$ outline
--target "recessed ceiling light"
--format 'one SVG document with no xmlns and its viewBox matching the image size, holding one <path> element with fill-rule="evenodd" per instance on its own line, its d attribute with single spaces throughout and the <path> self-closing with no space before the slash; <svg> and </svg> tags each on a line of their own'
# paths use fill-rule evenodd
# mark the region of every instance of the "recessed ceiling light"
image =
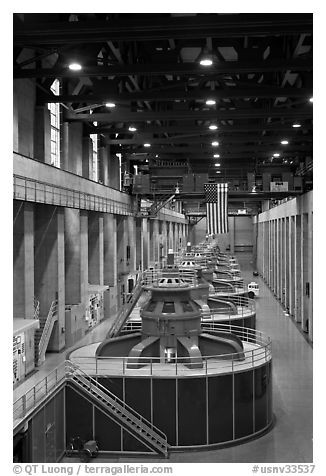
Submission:
<svg viewBox="0 0 326 476">
<path fill-rule="evenodd" d="M 148 159 L 146 159 L 145 162 L 148 163 Z"/>
<path fill-rule="evenodd" d="M 275 153 L 274 152 L 273 157 L 280 157 L 280 154 L 279 153 Z"/>
<path fill-rule="evenodd" d="M 216 171 L 216 173 L 222 173 L 220 171 Z"/>
<path fill-rule="evenodd" d="M 219 142 L 215 141 L 214 141 L 210 144 L 213 146 L 219 146 Z"/>
<path fill-rule="evenodd" d="M 215 163 L 215 166 L 219 167 L 221 164 L 219 163 Z"/>
<path fill-rule="evenodd" d="M 309 100 L 309 102 L 313 103 L 313 98 L 312 96 Z"/>
<path fill-rule="evenodd" d="M 73 71 L 79 71 L 83 68 L 82 67 L 80 64 L 76 63 L 72 63 L 70 64 L 69 65 L 69 69 Z"/>
<path fill-rule="evenodd" d="M 138 131 L 137 130 L 137 128 L 133 126 L 129 126 L 128 130 L 132 132 Z"/>
<path fill-rule="evenodd" d="M 205 105 L 215 105 L 216 103 L 216 101 L 212 99 L 207 99 L 205 103 L 207 104 Z"/>
<path fill-rule="evenodd" d="M 281 143 L 281 144 L 286 145 L 290 143 L 286 140 L 282 140 Z"/>
<path fill-rule="evenodd" d="M 218 126 L 214 124 L 211 124 L 209 127 L 210 130 L 214 130 L 218 129 Z"/>
<path fill-rule="evenodd" d="M 144 143 L 144 147 L 151 147 L 151 144 L 149 143 Z"/>
<path fill-rule="evenodd" d="M 221 156 L 218 154 L 214 154 L 213 156 L 214 158 L 218 158 Z"/>
<path fill-rule="evenodd" d="M 104 105 L 108 108 L 112 108 L 116 107 L 116 104 L 112 102 L 108 102 Z"/>
<path fill-rule="evenodd" d="M 96 122 L 98 121 L 94 121 L 93 124 L 95 127 L 96 127 L 98 123 Z"/>
<path fill-rule="evenodd" d="M 203 57 L 200 61 L 200 65 L 205 66 L 211 66 L 213 63 L 212 59 L 211 59 L 208 57 Z"/>
<path fill-rule="evenodd" d="M 296 123 L 291 126 L 294 128 L 300 128 L 301 126 L 301 124 Z"/>
</svg>

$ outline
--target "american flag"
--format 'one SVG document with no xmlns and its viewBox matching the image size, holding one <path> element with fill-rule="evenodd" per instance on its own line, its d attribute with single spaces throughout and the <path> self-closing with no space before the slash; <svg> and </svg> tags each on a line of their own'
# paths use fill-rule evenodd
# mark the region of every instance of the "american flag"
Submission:
<svg viewBox="0 0 326 476">
<path fill-rule="evenodd" d="M 204 188 L 206 197 L 207 230 L 207 234 L 212 234 L 227 233 L 228 231 L 228 183 L 211 183 L 209 184 L 204 184 Z"/>
</svg>

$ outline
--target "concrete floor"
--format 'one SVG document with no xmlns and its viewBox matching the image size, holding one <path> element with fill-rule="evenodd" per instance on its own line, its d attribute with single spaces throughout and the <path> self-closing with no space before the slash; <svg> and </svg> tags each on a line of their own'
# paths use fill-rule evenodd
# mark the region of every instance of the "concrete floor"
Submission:
<svg viewBox="0 0 326 476">
<path fill-rule="evenodd" d="M 256 299 L 257 307 L 257 328 L 271 337 L 273 344 L 273 388 L 274 410 L 276 421 L 274 428 L 262 437 L 244 444 L 227 448 L 215 450 L 194 452 L 172 453 L 168 461 L 153 457 L 124 457 L 110 456 L 106 458 L 98 458 L 94 463 L 152 462 L 219 463 L 307 463 L 313 461 L 312 438 L 313 406 L 313 352 L 311 347 L 289 317 L 285 316 L 282 307 L 262 280 L 252 275 L 251 255 L 244 253 L 238 253 L 238 258 L 243 276 L 246 283 L 254 280 L 260 284 L 260 297 Z M 65 359 L 66 350 L 63 354 L 54 354 L 47 358 L 46 362 L 42 368 L 29 379 L 18 387 L 15 392 L 16 398 L 33 385 L 43 376 Z M 100 341 L 109 329 L 113 317 L 98 326 L 77 345 Z M 78 459 L 65 458 L 62 462 L 78 462 Z"/>
</svg>

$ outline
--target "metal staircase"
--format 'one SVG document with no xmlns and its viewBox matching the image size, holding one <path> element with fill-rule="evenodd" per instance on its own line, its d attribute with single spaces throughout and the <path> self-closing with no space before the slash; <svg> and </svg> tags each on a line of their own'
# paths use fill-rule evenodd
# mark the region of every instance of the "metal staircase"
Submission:
<svg viewBox="0 0 326 476">
<path fill-rule="evenodd" d="M 143 291 L 142 286 L 142 275 L 140 275 L 136 285 L 128 299 L 128 301 L 121 309 L 113 325 L 107 334 L 107 338 L 111 338 L 117 336 L 122 329 L 129 317 L 139 298 Z"/>
<path fill-rule="evenodd" d="M 92 377 L 85 373 L 70 361 L 66 361 L 66 378 L 90 397 L 92 402 L 98 406 L 105 413 L 127 431 L 152 451 L 162 455 L 166 458 L 168 457 L 169 446 L 167 441 L 167 437 L 164 433 L 123 401 Z"/>
<path fill-rule="evenodd" d="M 35 337 L 35 361 L 36 365 L 40 365 L 45 359 L 45 355 L 49 341 L 50 339 L 54 324 L 58 319 L 57 311 L 58 301 L 54 300 L 51 304 L 48 314 L 46 318 L 39 316 L 40 328 L 36 330 Z"/>
<path fill-rule="evenodd" d="M 164 194 L 166 195 L 153 195 L 153 203 L 148 207 L 142 209 L 140 213 L 140 216 L 145 216 L 149 218 L 153 218 L 156 217 L 158 212 L 175 198 L 175 194 L 171 195 Z"/>
</svg>

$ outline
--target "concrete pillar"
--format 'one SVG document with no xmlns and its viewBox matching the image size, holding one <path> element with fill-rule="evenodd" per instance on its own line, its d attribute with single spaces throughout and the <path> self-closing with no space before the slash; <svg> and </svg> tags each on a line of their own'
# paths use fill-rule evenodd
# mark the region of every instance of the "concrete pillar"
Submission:
<svg viewBox="0 0 326 476">
<path fill-rule="evenodd" d="M 76 122 L 70 123 L 64 122 L 62 128 L 62 163 L 64 170 L 71 172 L 78 175 L 82 175 L 83 165 L 83 145 L 82 138 L 83 124 Z"/>
<path fill-rule="evenodd" d="M 65 222 L 64 233 L 65 238 L 64 242 L 65 256 L 65 296 L 67 304 L 77 304 L 81 302 L 81 241 L 80 218 L 80 211 L 75 209 L 65 208 L 64 213 Z"/>
<path fill-rule="evenodd" d="M 289 311 L 292 316 L 296 315 L 295 314 L 295 271 L 296 273 L 295 266 L 295 245 L 296 239 L 295 220 L 295 216 L 291 216 L 290 219 L 289 230 L 289 234 L 288 238 L 289 242 L 288 247 L 289 245 Z"/>
<path fill-rule="evenodd" d="M 102 184 L 107 185 L 109 185 L 109 157 L 108 148 L 109 147 L 105 146 L 99 148 L 98 153 L 99 167 L 98 171 L 99 175 L 99 180 Z"/>
<path fill-rule="evenodd" d="M 309 296 L 307 296 L 308 302 L 308 308 L 309 330 L 309 339 L 313 342 L 313 212 L 308 213 L 308 272 L 309 292 Z"/>
<path fill-rule="evenodd" d="M 104 217 L 104 285 L 117 286 L 117 224 L 115 216 L 110 214 L 105 214 Z"/>
<path fill-rule="evenodd" d="M 46 105 L 41 106 L 37 106 L 35 109 L 35 117 L 34 140 L 34 156 L 36 159 L 49 164 L 51 163 L 51 125 L 50 112 Z"/>
<path fill-rule="evenodd" d="M 109 182 L 109 186 L 114 188 L 118 190 L 120 189 L 120 165 L 119 158 L 114 154 L 110 154 L 112 153 L 108 152 L 108 166 Z"/>
<path fill-rule="evenodd" d="M 290 297 L 290 266 L 291 262 L 290 251 L 289 243 L 290 229 L 290 218 L 286 216 L 285 221 L 285 305 L 286 309 L 289 309 Z"/>
<path fill-rule="evenodd" d="M 153 220 L 153 238 L 152 236 L 153 244 L 153 261 L 157 263 L 159 262 L 160 246 L 160 239 L 159 228 L 159 224 L 158 220 Z"/>
<path fill-rule="evenodd" d="M 228 221 L 229 219 L 229 228 L 230 246 L 230 251 L 233 255 L 234 254 L 235 244 L 235 216 L 229 216 Z"/>
<path fill-rule="evenodd" d="M 82 143 L 82 176 L 89 179 L 93 178 L 92 168 L 93 170 L 93 151 L 92 140 L 88 137 L 84 137 Z"/>
<path fill-rule="evenodd" d="M 150 259 L 149 254 L 149 241 L 148 237 L 149 233 L 148 228 L 148 219 L 146 218 L 142 218 L 141 227 L 141 244 L 142 266 L 142 270 L 144 270 L 148 268 Z"/>
<path fill-rule="evenodd" d="M 137 269 L 136 258 L 136 227 L 135 218 L 131 216 L 127 216 L 128 236 L 128 241 L 130 248 L 130 267 L 131 271 L 135 271 Z"/>
<path fill-rule="evenodd" d="M 142 219 L 140 218 L 136 218 L 135 226 L 136 238 L 135 244 L 136 252 L 136 269 L 143 269 L 142 266 L 142 231 L 141 233 L 142 227 Z"/>
<path fill-rule="evenodd" d="M 95 212 L 89 212 L 88 221 L 88 282 L 91 284 L 103 284 L 103 217 L 101 217 L 99 213 Z"/>
<path fill-rule="evenodd" d="M 32 203 L 19 201 L 14 201 L 14 218 L 13 241 L 14 262 L 13 271 L 13 314 L 14 318 L 23 318 L 32 319 L 34 316 L 34 207 Z"/>
<path fill-rule="evenodd" d="M 168 222 L 164 221 L 162 223 L 162 234 L 161 232 L 162 238 L 160 255 L 162 256 L 162 261 L 167 255 L 167 223 Z"/>
<path fill-rule="evenodd" d="M 80 283 L 81 301 L 85 306 L 88 299 L 88 239 L 88 212 L 85 210 L 80 210 Z"/>
<path fill-rule="evenodd" d="M 302 330 L 306 332 L 308 330 L 309 322 L 309 314 L 308 297 L 307 292 L 308 290 L 307 283 L 309 283 L 309 287 L 310 289 L 310 284 L 308 280 L 308 248 L 309 244 L 308 231 L 308 214 L 304 212 L 301 216 L 302 223 L 301 224 L 301 272 L 302 276 L 301 297 L 301 324 Z"/>
<path fill-rule="evenodd" d="M 55 351 L 59 351 L 64 348 L 65 342 L 64 330 L 65 324 L 65 281 L 64 274 L 65 270 L 64 259 L 64 210 L 59 207 L 40 205 L 37 204 L 35 208 L 35 235 L 34 278 L 35 294 L 40 302 L 40 317 L 46 317 L 50 308 L 52 301 L 58 300 L 58 321 L 55 325 L 52 334 L 47 350 Z"/>
</svg>

